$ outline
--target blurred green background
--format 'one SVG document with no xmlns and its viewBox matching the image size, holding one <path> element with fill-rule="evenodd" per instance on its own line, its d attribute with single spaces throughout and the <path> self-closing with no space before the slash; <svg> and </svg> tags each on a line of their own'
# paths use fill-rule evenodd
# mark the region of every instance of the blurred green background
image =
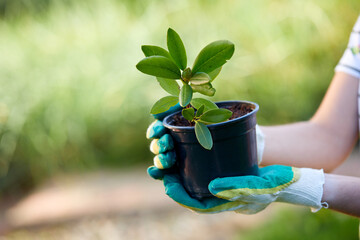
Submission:
<svg viewBox="0 0 360 240">
<path fill-rule="evenodd" d="M 359 226 L 359 222 L 357 219 L 330 211 L 322 210 L 316 214 L 312 213 L 307 209 L 301 208 L 286 209 L 286 208 L 273 215 L 272 218 L 254 229 L 238 231 L 238 235 L 233 239 L 242 240 L 310 240 L 314 239 L 321 240 L 336 240 L 340 239 L 355 240 L 359 240 L 359 234 L 358 230 Z"/>
<path fill-rule="evenodd" d="M 181 35 L 188 53 L 190 65 L 200 49 L 210 42 L 219 39 L 227 39 L 235 42 L 236 50 L 234 56 L 214 83 L 217 93 L 213 100 L 243 99 L 257 102 L 260 106 L 257 121 L 261 124 L 277 124 L 309 119 L 319 105 L 333 74 L 333 69 L 345 49 L 351 28 L 357 17 L 360 4 L 358 0 L 345 1 L 337 0 L 302 1 L 294 0 L 254 1 L 216 0 L 202 1 L 137 0 L 0 0 L 0 194 L 14 194 L 28 190 L 48 177 L 61 172 L 86 171 L 101 168 L 119 168 L 152 164 L 152 155 L 148 150 L 149 141 L 145 139 L 145 130 L 150 122 L 149 109 L 158 98 L 166 95 L 153 77 L 143 75 L 135 69 L 135 64 L 143 57 L 139 46 L 143 44 L 165 45 L 167 27 L 172 27 Z"/>
<path fill-rule="evenodd" d="M 257 102 L 260 106 L 258 122 L 263 125 L 285 123 L 309 119 L 317 108 L 331 80 L 334 68 L 346 47 L 349 34 L 359 12 L 360 4 L 358 0 L 343 1 L 339 0 L 275 0 L 271 1 L 209 0 L 151 0 L 0 0 L 0 197 L 25 193 L 51 176 L 66 172 L 77 172 L 111 168 L 125 168 L 150 165 L 153 157 L 148 150 L 149 141 L 145 139 L 145 130 L 152 119 L 149 114 L 150 107 L 160 97 L 166 95 L 153 77 L 142 75 L 134 66 L 143 56 L 140 49 L 141 44 L 153 44 L 165 47 L 167 27 L 173 27 L 183 38 L 191 65 L 199 50 L 213 40 L 228 39 L 235 43 L 236 49 L 234 56 L 214 83 L 217 93 L 213 100 L 243 99 Z M 277 215 L 262 227 L 263 231 L 256 230 L 238 234 L 243 239 L 294 239 L 293 232 L 301 232 L 297 239 L 351 239 L 355 236 L 358 222 L 352 218 L 327 211 L 318 214 L 286 212 Z"/>
</svg>

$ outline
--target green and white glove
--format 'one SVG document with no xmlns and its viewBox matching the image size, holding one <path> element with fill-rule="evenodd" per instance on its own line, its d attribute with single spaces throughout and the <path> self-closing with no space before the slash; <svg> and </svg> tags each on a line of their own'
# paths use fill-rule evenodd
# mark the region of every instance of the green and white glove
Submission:
<svg viewBox="0 0 360 240">
<path fill-rule="evenodd" d="M 194 199 L 190 197 L 182 185 L 180 178 L 174 166 L 176 161 L 176 155 L 174 151 L 174 145 L 171 136 L 167 132 L 166 128 L 162 124 L 161 120 L 156 120 L 148 127 L 146 137 L 153 140 L 150 145 L 150 150 L 156 155 L 154 158 L 154 166 L 148 167 L 148 174 L 155 179 L 163 179 L 166 191 L 167 194 L 181 205 L 195 211 L 205 213 L 212 213 L 235 210 L 239 208 L 241 204 L 239 201 L 230 201 L 214 197 L 208 198 L 201 200 Z M 264 136 L 258 126 L 257 127 L 258 157 L 260 163 L 262 158 L 262 154 L 264 147 Z M 154 118 L 162 119 L 165 115 L 159 116 L 155 115 Z"/>
<path fill-rule="evenodd" d="M 147 139 L 153 139 L 150 145 L 150 151 L 155 154 L 154 161 L 154 165 L 159 169 L 166 169 L 172 167 L 175 163 L 176 155 L 174 151 L 174 145 L 172 137 L 168 134 L 166 129 L 163 125 L 161 120 L 159 120 L 159 115 L 153 116 L 158 119 L 151 123 L 147 130 L 146 135 Z M 257 150 L 258 162 L 259 165 L 261 163 L 265 145 L 265 138 L 263 133 L 258 125 L 256 125 Z M 168 110 L 175 112 L 177 108 Z M 165 117 L 164 115 L 160 115 L 161 119 Z M 157 179 L 156 177 L 150 174 L 152 177 Z"/>
<path fill-rule="evenodd" d="M 231 201 L 241 201 L 243 205 L 236 211 L 246 214 L 254 214 L 266 208 L 271 202 L 282 202 L 310 207 L 314 211 L 318 211 L 323 207 L 327 207 L 327 203 L 322 203 L 321 200 L 323 192 L 324 178 L 323 170 L 319 170 L 306 168 L 297 168 L 279 165 L 274 165 L 265 167 L 259 169 L 259 176 L 242 176 L 236 177 L 218 178 L 212 181 L 209 185 L 209 190 L 214 196 Z"/>
<path fill-rule="evenodd" d="M 174 145 L 172 137 L 167 133 L 167 129 L 162 125 L 162 119 L 168 115 L 182 109 L 179 104 L 177 104 L 164 113 L 153 115 L 156 120 L 152 123 L 150 125 L 147 130 L 146 135 L 147 139 L 153 139 L 150 145 L 150 151 L 155 154 L 154 161 L 154 166 L 148 167 L 148 173 L 152 178 L 157 179 L 163 179 L 165 174 L 173 172 L 173 169 L 171 169 L 175 164 L 176 159 L 176 155 L 174 149 Z"/>
<path fill-rule="evenodd" d="M 235 209 L 238 209 L 238 202 L 233 202 L 215 197 L 205 199 L 201 201 L 190 197 L 184 188 L 180 180 L 180 177 L 175 166 L 176 159 L 176 155 L 174 151 L 174 145 L 171 136 L 170 136 L 160 120 L 156 120 L 147 129 L 146 137 L 153 140 L 150 145 L 150 150 L 155 154 L 154 161 L 154 165 L 148 168 L 148 173 L 152 178 L 162 180 L 164 184 L 166 193 L 178 203 L 185 207 L 198 212 L 207 213 L 212 213 Z M 165 116 L 160 116 L 155 115 L 154 118 L 161 119 Z"/>
<path fill-rule="evenodd" d="M 160 121 L 156 121 L 149 128 L 147 132 L 147 136 L 156 138 L 151 145 L 151 151 L 157 154 L 154 161 L 156 166 L 149 167 L 148 172 L 150 176 L 156 179 L 163 179 L 166 193 L 171 198 L 183 206 L 194 211 L 202 213 L 214 213 L 226 211 L 234 211 L 246 214 L 253 214 L 265 209 L 271 202 L 283 202 L 311 207 L 315 212 L 323 207 L 327 207 L 327 203 L 321 203 L 321 199 L 323 191 L 324 178 L 324 174 L 322 170 L 318 170 L 305 168 L 299 168 L 277 165 L 270 166 L 259 169 L 259 176 L 241 176 L 215 179 L 209 185 L 209 190 L 215 196 L 200 200 L 191 198 L 184 188 L 176 171 L 172 171 L 176 158 L 173 148 L 172 138 L 166 137 L 166 130 Z M 264 140 L 263 136 L 260 142 Z"/>
<path fill-rule="evenodd" d="M 327 207 L 327 203 L 321 203 L 324 180 L 324 174 L 322 170 L 318 170 L 305 168 L 297 168 L 279 165 L 274 165 L 259 169 L 259 176 L 245 176 L 222 178 L 215 179 L 209 185 L 209 190 L 215 197 L 199 200 L 191 198 L 185 190 L 177 174 L 169 174 L 164 176 L 164 183 L 167 195 L 184 207 L 200 213 L 216 213 L 226 211 L 233 211 L 245 214 L 254 214 L 265 209 L 271 202 L 281 202 L 311 207 L 313 211 L 317 211 L 323 207 Z"/>
<path fill-rule="evenodd" d="M 153 139 L 150 145 L 150 151 L 157 155 L 154 158 L 154 165 L 159 169 L 166 169 L 172 167 L 175 163 L 176 156 L 174 150 L 174 145 L 172 137 L 167 133 L 165 128 L 160 120 L 157 120 L 152 123 L 148 129 L 147 133 L 147 137 Z"/>
</svg>

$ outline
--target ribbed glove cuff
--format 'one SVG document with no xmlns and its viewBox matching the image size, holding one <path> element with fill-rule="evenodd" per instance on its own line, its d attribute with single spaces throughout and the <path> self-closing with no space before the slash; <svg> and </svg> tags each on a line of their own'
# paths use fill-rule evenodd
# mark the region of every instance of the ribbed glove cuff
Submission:
<svg viewBox="0 0 360 240">
<path fill-rule="evenodd" d="M 285 189 L 281 191 L 276 201 L 279 202 L 284 202 L 311 207 L 313 212 L 315 212 L 319 210 L 323 207 L 327 208 L 327 203 L 322 203 L 321 201 L 323 193 L 323 187 L 325 180 L 323 169 L 319 170 L 307 168 L 299 168 L 300 176 L 299 180 L 295 182 Z"/>
</svg>

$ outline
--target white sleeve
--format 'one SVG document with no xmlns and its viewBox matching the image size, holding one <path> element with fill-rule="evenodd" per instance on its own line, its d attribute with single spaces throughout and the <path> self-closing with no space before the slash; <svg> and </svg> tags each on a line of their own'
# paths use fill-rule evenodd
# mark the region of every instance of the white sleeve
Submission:
<svg viewBox="0 0 360 240">
<path fill-rule="evenodd" d="M 336 72 L 339 71 L 347 73 L 355 77 L 360 78 L 360 16 L 359 16 L 356 23 L 355 24 L 351 33 L 348 45 L 343 55 L 335 69 Z"/>
</svg>

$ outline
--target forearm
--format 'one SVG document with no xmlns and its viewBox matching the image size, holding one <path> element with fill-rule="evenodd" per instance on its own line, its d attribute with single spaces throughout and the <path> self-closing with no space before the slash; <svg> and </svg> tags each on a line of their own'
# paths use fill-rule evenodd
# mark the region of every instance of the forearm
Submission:
<svg viewBox="0 0 360 240">
<path fill-rule="evenodd" d="M 318 125 L 310 121 L 305 122 L 300 122 L 292 124 L 267 127 L 261 127 L 265 135 L 265 146 L 262 164 L 267 165 L 277 164 L 297 167 L 322 168 L 327 172 L 335 168 L 338 164 L 341 158 L 346 158 L 348 153 L 340 153 L 339 149 L 339 139 L 330 132 L 323 129 Z"/>
<path fill-rule="evenodd" d="M 325 181 L 322 202 L 327 202 L 330 209 L 344 213 L 353 216 L 360 217 L 360 178 L 330 174 L 325 174 Z"/>
<path fill-rule="evenodd" d="M 299 167 L 322 168 L 327 172 L 332 170 L 340 164 L 350 153 L 358 137 L 357 121 L 357 97 L 358 79 L 344 73 L 337 73 L 334 78 L 319 109 L 311 120 L 292 124 L 277 126 L 261 127 L 265 135 L 265 146 L 263 160 L 263 165 L 278 164 L 289 165 Z"/>
</svg>

